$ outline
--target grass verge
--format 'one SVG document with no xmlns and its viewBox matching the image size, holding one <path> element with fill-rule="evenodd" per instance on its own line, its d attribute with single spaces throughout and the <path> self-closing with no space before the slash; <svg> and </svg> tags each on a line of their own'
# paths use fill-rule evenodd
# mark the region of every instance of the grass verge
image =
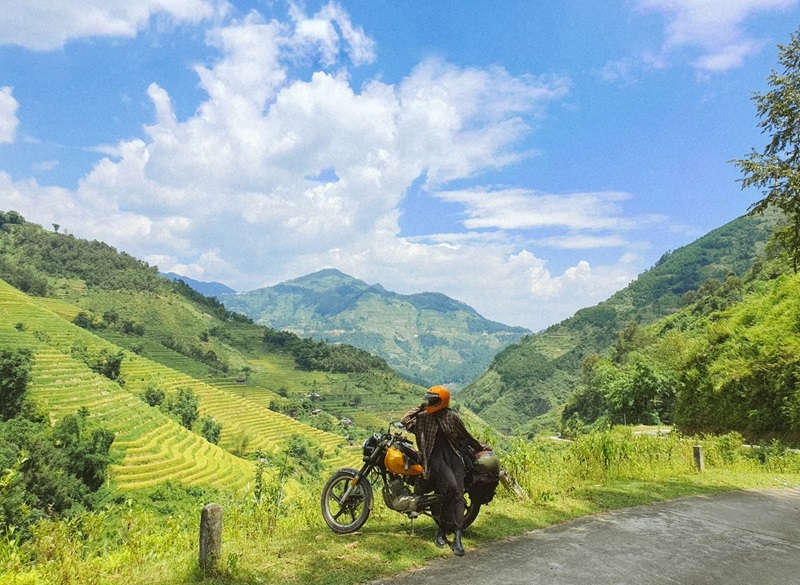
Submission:
<svg viewBox="0 0 800 585">
<path fill-rule="evenodd" d="M 334 535 L 323 523 L 317 503 L 323 479 L 306 479 L 287 497 L 267 485 L 268 497 L 257 503 L 252 497 L 174 486 L 143 493 L 103 509 L 68 519 L 43 521 L 36 525 L 31 538 L 21 540 L 13 532 L 0 538 L 0 584 L 55 583 L 118 585 L 207 583 L 217 585 L 272 583 L 350 585 L 401 572 L 452 553 L 433 546 L 434 524 L 427 517 L 413 522 L 385 508 L 378 491 L 374 510 L 363 530 L 353 535 Z M 589 437 L 570 445 L 527 444 L 510 446 L 504 463 L 514 469 L 526 496 L 522 499 L 502 488 L 465 535 L 466 548 L 491 547 L 492 542 L 590 514 L 695 495 L 743 489 L 800 487 L 800 457 L 775 449 L 756 454 L 741 449 L 736 438 L 707 440 L 708 465 L 704 474 L 692 470 L 691 441 L 642 437 L 613 431 L 604 437 Z M 224 505 L 223 549 L 219 572 L 204 576 L 197 567 L 200 506 L 211 501 Z"/>
</svg>

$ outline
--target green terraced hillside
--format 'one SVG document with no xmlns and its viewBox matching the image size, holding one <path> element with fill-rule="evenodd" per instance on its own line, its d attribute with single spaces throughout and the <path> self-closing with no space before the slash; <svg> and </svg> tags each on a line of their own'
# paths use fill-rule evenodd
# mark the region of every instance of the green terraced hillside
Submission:
<svg viewBox="0 0 800 585">
<path fill-rule="evenodd" d="M 93 372 L 81 361 L 70 357 L 70 351 L 77 344 L 93 350 L 106 349 L 117 352 L 119 347 L 74 325 L 48 307 L 57 308 L 62 315 L 68 314 L 68 305 L 29 297 L 0 280 L 0 345 L 24 346 L 33 350 L 34 362 L 30 391 L 54 421 L 85 406 L 92 416 L 116 434 L 113 450 L 121 461 L 111 469 L 112 480 L 123 490 L 150 486 L 166 480 L 175 480 L 189 484 L 243 489 L 252 481 L 254 470 L 251 463 L 185 429 L 157 409 L 150 407 L 133 394 L 150 380 L 168 389 L 189 385 L 200 398 L 201 412 L 212 416 L 223 424 L 222 447 L 230 447 L 237 435 L 247 434 L 249 451 L 259 448 L 273 452 L 285 437 L 294 433 L 306 434 L 319 440 L 332 464 L 352 460 L 353 456 L 337 449 L 343 438 L 309 427 L 256 403 L 127 351 L 122 364 L 122 376 L 126 381 L 125 387 Z"/>
</svg>

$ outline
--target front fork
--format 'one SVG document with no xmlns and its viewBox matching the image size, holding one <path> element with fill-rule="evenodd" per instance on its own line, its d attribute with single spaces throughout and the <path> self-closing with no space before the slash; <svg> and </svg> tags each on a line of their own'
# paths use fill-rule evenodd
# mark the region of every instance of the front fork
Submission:
<svg viewBox="0 0 800 585">
<path fill-rule="evenodd" d="M 347 501 L 355 488 L 361 481 L 368 481 L 368 476 L 372 467 L 371 463 L 367 462 L 362 467 L 357 474 L 350 482 L 348 487 L 341 499 L 341 505 L 344 505 Z"/>
</svg>

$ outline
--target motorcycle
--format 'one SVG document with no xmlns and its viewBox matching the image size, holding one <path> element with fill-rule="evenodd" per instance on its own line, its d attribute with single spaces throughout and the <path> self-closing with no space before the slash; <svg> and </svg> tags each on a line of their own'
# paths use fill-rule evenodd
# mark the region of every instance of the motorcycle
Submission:
<svg viewBox="0 0 800 585">
<path fill-rule="evenodd" d="M 421 515 L 429 516 L 437 522 L 441 511 L 441 497 L 426 490 L 420 454 L 413 448 L 411 441 L 400 432 L 392 432 L 390 423 L 389 431 L 381 434 L 373 434 L 362 445 L 363 463 L 360 469 L 344 468 L 337 469 L 326 483 L 321 494 L 321 506 L 323 518 L 332 531 L 339 534 L 348 534 L 358 531 L 366 522 L 373 507 L 373 486 L 382 483 L 381 491 L 385 505 L 390 509 L 405 515 L 412 521 Z M 499 460 L 492 451 L 484 451 L 464 458 L 466 470 L 464 498 L 466 502 L 463 527 L 467 528 L 476 520 L 482 505 L 489 503 L 494 496 L 499 480 Z"/>
</svg>

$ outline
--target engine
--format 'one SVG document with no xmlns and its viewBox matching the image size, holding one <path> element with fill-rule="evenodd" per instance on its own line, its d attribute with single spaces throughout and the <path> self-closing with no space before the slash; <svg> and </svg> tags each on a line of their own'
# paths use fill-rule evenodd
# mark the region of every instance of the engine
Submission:
<svg viewBox="0 0 800 585">
<path fill-rule="evenodd" d="M 389 508 L 399 512 L 413 512 L 417 510 L 420 496 L 415 496 L 411 491 L 407 483 L 402 478 L 394 478 L 384 484 L 383 493 L 385 503 Z"/>
</svg>

